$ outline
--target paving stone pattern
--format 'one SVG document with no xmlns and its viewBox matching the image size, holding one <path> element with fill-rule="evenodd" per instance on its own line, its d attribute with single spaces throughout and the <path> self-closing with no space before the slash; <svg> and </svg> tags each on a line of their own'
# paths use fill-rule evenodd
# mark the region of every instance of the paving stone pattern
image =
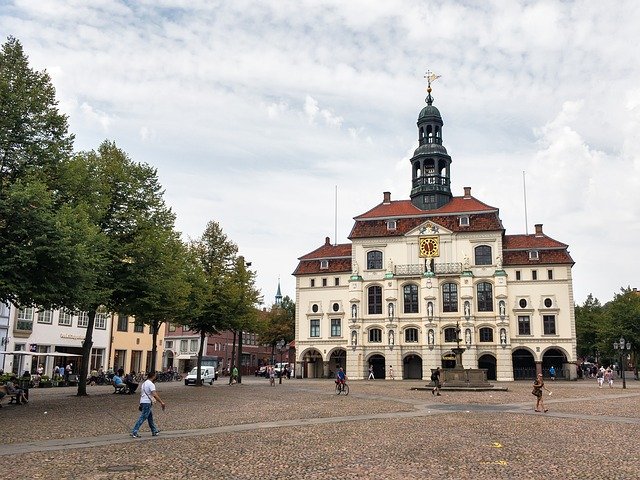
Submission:
<svg viewBox="0 0 640 480">
<path fill-rule="evenodd" d="M 575 479 L 640 479 L 640 382 L 628 381 L 628 388 L 598 389 L 594 381 L 546 382 L 554 395 L 544 397 L 549 413 L 534 413 L 530 382 L 507 382 L 508 392 L 444 392 L 441 397 L 433 397 L 430 392 L 409 390 L 426 382 L 413 381 L 353 381 L 349 397 L 334 395 L 331 380 L 291 380 L 271 388 L 265 379 L 245 378 L 243 385 L 230 386 L 224 383 L 196 388 L 177 383 L 157 383 L 158 391 L 168 405 L 166 413 L 154 406 L 154 414 L 162 435 L 153 438 L 145 424 L 140 431 L 142 438 L 134 439 L 127 436 L 138 415 L 137 407 L 139 396 L 112 395 L 112 387 L 89 387 L 90 397 L 77 398 L 74 388 L 32 389 L 28 406 L 4 406 L 0 411 L 3 436 L 0 442 L 0 461 L 5 478 L 66 479 L 383 479 Z"/>
</svg>

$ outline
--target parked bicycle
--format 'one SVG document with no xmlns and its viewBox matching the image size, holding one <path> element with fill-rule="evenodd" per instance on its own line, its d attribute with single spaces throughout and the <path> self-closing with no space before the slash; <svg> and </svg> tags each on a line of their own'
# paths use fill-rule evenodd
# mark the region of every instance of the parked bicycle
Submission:
<svg viewBox="0 0 640 480">
<path fill-rule="evenodd" d="M 343 394 L 348 396 L 349 392 L 349 387 L 347 383 L 345 382 L 337 382 L 336 384 L 335 391 L 337 395 Z"/>
</svg>

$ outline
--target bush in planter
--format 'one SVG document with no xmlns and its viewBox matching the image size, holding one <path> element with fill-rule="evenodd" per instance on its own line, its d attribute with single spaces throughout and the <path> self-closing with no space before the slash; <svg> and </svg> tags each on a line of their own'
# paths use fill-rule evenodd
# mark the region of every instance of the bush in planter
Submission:
<svg viewBox="0 0 640 480">
<path fill-rule="evenodd" d="M 45 375 L 42 375 L 40 379 L 39 386 L 39 387 L 46 388 L 52 387 L 52 382 L 49 376 Z"/>
</svg>

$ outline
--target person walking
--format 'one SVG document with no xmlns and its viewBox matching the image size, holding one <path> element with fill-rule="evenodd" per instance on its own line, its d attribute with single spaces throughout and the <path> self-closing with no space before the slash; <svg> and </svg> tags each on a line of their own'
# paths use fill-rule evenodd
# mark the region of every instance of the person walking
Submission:
<svg viewBox="0 0 640 480">
<path fill-rule="evenodd" d="M 391 380 L 394 380 L 394 374 L 393 367 L 391 364 L 389 370 L 389 375 Z"/>
<path fill-rule="evenodd" d="M 605 373 L 603 368 L 602 368 L 598 370 L 597 369 L 596 377 L 599 388 L 602 388 L 604 381 L 604 373 Z"/>
<path fill-rule="evenodd" d="M 235 365 L 232 370 L 231 379 L 231 384 L 236 384 L 238 380 L 238 369 Z"/>
<path fill-rule="evenodd" d="M 614 376 L 614 374 L 611 368 L 607 368 L 607 369 L 604 374 L 604 381 L 608 384 L 610 388 L 613 388 Z"/>
<path fill-rule="evenodd" d="M 555 370 L 554 366 L 551 366 L 549 370 L 549 374 L 552 381 L 555 381 L 556 374 L 556 370 Z"/>
<path fill-rule="evenodd" d="M 371 364 L 369 367 L 369 373 L 368 380 L 375 380 L 375 378 L 373 370 L 373 366 Z"/>
<path fill-rule="evenodd" d="M 439 366 L 432 374 L 431 376 L 431 380 L 432 380 L 434 384 L 434 388 L 432 390 L 432 395 L 438 396 L 442 395 L 440 393 L 441 385 L 440 380 L 441 370 Z"/>
<path fill-rule="evenodd" d="M 532 394 L 537 397 L 536 405 L 534 409 L 537 413 L 542 411 L 547 412 L 548 410 L 544 405 L 543 398 L 543 394 L 542 390 L 544 389 L 551 394 L 551 392 L 544 386 L 544 382 L 542 373 L 539 373 L 535 381 L 534 381 Z"/>
<path fill-rule="evenodd" d="M 275 386 L 275 370 L 273 366 L 269 366 L 268 369 L 268 373 L 269 381 L 271 386 Z"/>
<path fill-rule="evenodd" d="M 153 419 L 152 408 L 154 402 L 159 402 L 163 411 L 166 409 L 166 404 L 157 393 L 156 388 L 154 383 L 157 376 L 156 372 L 150 372 L 147 377 L 141 388 L 141 396 L 139 409 L 141 413 L 138 420 L 134 426 L 130 435 L 134 438 L 139 438 L 138 432 L 143 423 L 147 420 L 153 436 L 158 436 L 160 433 Z"/>
</svg>

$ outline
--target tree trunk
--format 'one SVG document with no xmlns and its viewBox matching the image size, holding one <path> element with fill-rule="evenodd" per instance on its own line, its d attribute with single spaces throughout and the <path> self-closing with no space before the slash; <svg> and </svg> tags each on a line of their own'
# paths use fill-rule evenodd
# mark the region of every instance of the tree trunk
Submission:
<svg viewBox="0 0 640 480">
<path fill-rule="evenodd" d="M 200 332 L 200 343 L 197 360 L 197 367 L 196 386 L 202 386 L 201 377 L 201 372 L 202 358 L 203 352 L 206 336 L 204 330 Z"/>
<path fill-rule="evenodd" d="M 238 372 L 238 376 L 237 383 L 239 384 L 241 383 L 242 375 L 242 362 L 241 364 L 242 356 L 243 334 L 242 330 L 239 330 L 238 335 L 238 354 L 237 358 Z"/>
<path fill-rule="evenodd" d="M 229 383 L 231 386 L 232 382 L 232 370 L 235 365 L 235 360 L 234 362 L 235 357 L 236 347 L 236 332 L 234 329 L 233 334 L 232 350 L 231 359 L 231 365 L 228 365 L 229 375 Z"/>
<path fill-rule="evenodd" d="M 88 315 L 88 322 L 82 348 L 82 356 L 83 360 L 78 373 L 78 385 L 77 396 L 86 396 L 87 392 L 86 388 L 87 384 L 87 380 L 91 358 L 91 353 L 93 342 L 92 337 L 97 307 L 89 310 Z"/>
</svg>

